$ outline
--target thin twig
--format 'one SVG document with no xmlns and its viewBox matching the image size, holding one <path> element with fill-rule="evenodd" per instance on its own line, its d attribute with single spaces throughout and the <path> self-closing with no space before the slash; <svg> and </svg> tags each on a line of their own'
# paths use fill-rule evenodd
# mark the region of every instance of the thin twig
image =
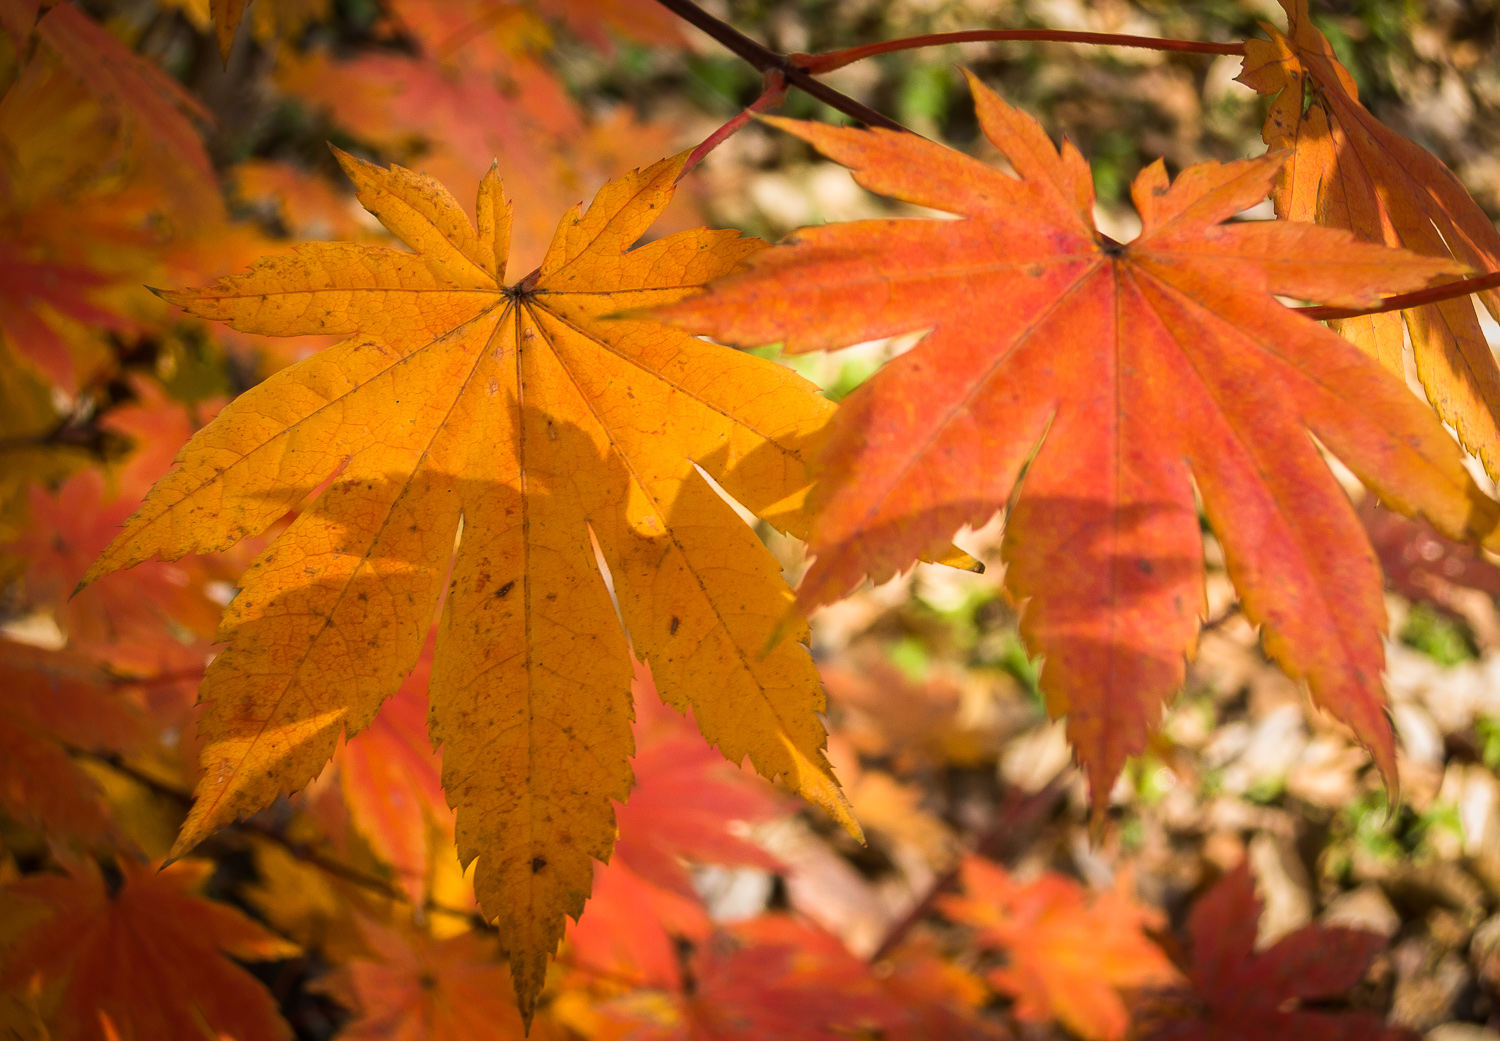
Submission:
<svg viewBox="0 0 1500 1041">
<path fill-rule="evenodd" d="M 385 880 L 323 855 L 301 843 L 291 840 L 274 829 L 251 820 L 244 820 L 228 826 L 243 832 L 249 832 L 275 843 L 294 857 L 328 874 L 397 902 L 409 904 L 414 903 L 405 892 Z M 118 754 L 97 752 L 68 745 L 63 745 L 71 754 L 90 758 L 102 763 L 157 795 L 190 807 L 193 801 L 193 795 L 164 782 L 129 764 Z M 487 929 L 489 925 L 476 913 L 429 900 L 422 905 L 424 911 L 462 918 Z"/>
<path fill-rule="evenodd" d="M 922 35 L 874 43 L 816 55 L 792 54 L 791 59 L 811 74 L 821 74 L 873 56 L 905 50 L 969 42 L 997 42 L 1012 41 L 1055 42 L 1140 48 L 1162 51 L 1223 55 L 1244 55 L 1243 43 L 1226 44 L 1117 34 L 1038 29 L 1034 30 L 974 30 Z"/>
<path fill-rule="evenodd" d="M 662 989 L 660 984 L 582 963 L 565 954 L 554 954 L 554 962 L 558 965 L 602 979 L 634 989 Z"/>
<path fill-rule="evenodd" d="M 1065 793 L 1066 784 L 1060 776 L 1037 792 L 1011 800 L 997 812 L 995 819 L 985 833 L 975 842 L 972 852 L 1000 862 L 1011 859 L 1026 845 L 1020 836 L 1049 815 Z M 869 960 L 872 964 L 880 961 L 897 948 L 913 928 L 932 913 L 940 896 L 955 885 L 961 876 L 962 860 L 936 879 L 923 898 L 899 921 L 888 932 Z"/>
<path fill-rule="evenodd" d="M 1343 319 L 1390 312 L 1463 297 L 1488 290 L 1500 288 L 1500 271 L 1470 278 L 1388 298 L 1379 305 L 1368 308 L 1344 308 L 1328 306 L 1315 306 L 1294 308 L 1298 313 L 1317 320 Z"/>
<path fill-rule="evenodd" d="M 659 4 L 712 38 L 763 73 L 772 70 L 778 70 L 790 85 L 795 86 L 825 104 L 870 126 L 903 132 L 911 132 L 900 124 L 879 112 L 815 79 L 788 57 L 767 48 L 700 8 L 689 0 L 656 0 Z"/>
<path fill-rule="evenodd" d="M 678 176 L 678 181 L 696 167 L 710 152 L 747 124 L 758 113 L 781 104 L 785 99 L 788 88 L 783 74 L 777 68 L 764 72 L 764 91 L 751 105 L 716 130 L 695 148 L 686 161 Z"/>
<path fill-rule="evenodd" d="M 111 675 L 109 681 L 113 686 L 134 687 L 152 687 L 169 685 L 180 682 L 196 681 L 201 682 L 205 675 L 206 667 L 194 667 L 177 670 L 167 671 L 144 677 L 137 677 L 126 675 Z"/>
</svg>

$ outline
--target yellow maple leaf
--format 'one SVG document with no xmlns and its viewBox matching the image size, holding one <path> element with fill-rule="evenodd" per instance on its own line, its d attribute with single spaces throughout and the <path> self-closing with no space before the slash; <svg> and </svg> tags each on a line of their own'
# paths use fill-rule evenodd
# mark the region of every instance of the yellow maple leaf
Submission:
<svg viewBox="0 0 1500 1041">
<path fill-rule="evenodd" d="M 616 835 L 610 799 L 624 801 L 631 785 L 631 642 L 650 662 L 664 700 L 693 711 L 705 735 L 732 761 L 750 760 L 858 830 L 823 756 L 822 693 L 801 633 L 761 653 L 793 600 L 775 561 L 706 477 L 783 531 L 801 532 L 810 464 L 833 406 L 792 371 L 645 320 L 608 318 L 674 301 L 733 269 L 764 244 L 727 231 L 691 230 L 631 249 L 670 200 L 683 156 L 619 177 L 563 217 L 542 266 L 515 285 L 504 284 L 511 211 L 493 170 L 479 186 L 477 230 L 441 183 L 397 166 L 386 170 L 340 154 L 365 206 L 414 252 L 356 243 L 309 243 L 209 288 L 164 294 L 193 313 L 262 335 L 334 333 L 353 337 L 244 393 L 192 440 L 85 580 L 151 558 L 222 549 L 265 528 L 331 478 L 331 482 L 248 570 L 217 634 L 230 647 L 213 662 L 201 690 L 204 776 L 173 855 L 316 776 L 342 732 L 357 733 L 413 667 L 452 564 L 431 682 L 430 734 L 444 746 L 443 786 L 457 813 L 457 843 L 486 913 L 497 917 L 523 1010 L 528 1017 L 568 915 L 579 915 L 590 887 L 591 858 L 607 859 Z M 595 541 L 612 577 L 619 615 L 595 559 Z"/>
</svg>

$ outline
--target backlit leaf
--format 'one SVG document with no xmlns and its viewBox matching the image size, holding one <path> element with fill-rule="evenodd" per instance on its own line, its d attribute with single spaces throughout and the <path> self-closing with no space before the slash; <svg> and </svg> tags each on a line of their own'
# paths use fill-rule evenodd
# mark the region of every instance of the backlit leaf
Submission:
<svg viewBox="0 0 1500 1041">
<path fill-rule="evenodd" d="M 188 446 L 90 574 L 225 546 L 264 529 L 332 476 L 332 482 L 249 569 L 218 633 L 231 646 L 215 660 L 203 684 L 204 776 L 176 851 L 316 776 L 343 732 L 358 733 L 413 666 L 452 562 L 431 682 L 431 735 L 443 744 L 444 780 L 464 864 L 477 859 L 476 894 L 497 919 L 527 1016 L 568 914 L 578 915 L 590 887 L 591 859 L 608 857 L 615 833 L 611 804 L 629 793 L 631 654 L 593 550 L 596 538 L 635 649 L 649 661 L 665 700 L 693 712 L 705 736 L 730 759 L 782 779 L 857 830 L 823 756 L 822 695 L 801 631 L 763 655 L 773 628 L 792 603 L 776 562 L 707 479 L 777 526 L 800 532 L 809 461 L 833 406 L 789 370 L 646 321 L 604 317 L 678 299 L 761 248 L 731 232 L 690 231 L 630 249 L 670 200 L 681 156 L 608 183 L 587 210 L 565 214 L 541 268 L 514 285 L 504 283 L 510 211 L 493 172 L 480 186 L 477 229 L 441 184 L 398 167 L 387 170 L 344 157 L 365 205 L 415 252 L 346 243 L 308 244 L 207 289 L 168 294 L 177 304 L 245 331 L 281 335 L 334 332 L 354 338 L 275 375 L 227 406 Z"/>
<path fill-rule="evenodd" d="M 1308 0 L 1280 0 L 1290 23 L 1286 34 L 1262 22 L 1271 40 L 1247 40 L 1242 81 L 1264 94 L 1275 95 L 1262 134 L 1269 148 L 1292 150 L 1271 194 L 1279 217 L 1350 230 L 1360 240 L 1398 246 L 1435 258 L 1453 257 L 1481 272 L 1500 271 L 1500 232 L 1453 174 L 1431 153 L 1378 121 L 1360 102 L 1355 82 L 1309 17 Z M 1492 476 L 1500 476 L 1500 372 L 1469 297 L 1459 298 L 1403 311 L 1334 321 L 1333 327 L 1404 379 L 1403 321 L 1412 341 L 1417 372 L 1431 404 Z M 1500 289 L 1478 294 L 1490 313 L 1500 321 Z"/>
<path fill-rule="evenodd" d="M 1306 679 L 1316 702 L 1351 725 L 1388 778 L 1394 778 L 1394 749 L 1380 684 L 1385 618 L 1379 570 L 1353 509 L 1319 452 L 1319 441 L 1396 509 L 1423 512 L 1441 531 L 1466 540 L 1491 533 L 1497 512 L 1465 473 L 1459 448 L 1408 390 L 1339 337 L 1274 301 L 1273 293 L 1355 307 L 1460 270 L 1455 262 L 1388 250 L 1332 229 L 1278 221 L 1223 223 L 1264 196 L 1285 157 L 1192 166 L 1170 184 L 1162 162 L 1143 170 L 1131 191 L 1145 227 L 1137 240 L 1120 245 L 1094 229 L 1091 171 L 1071 143 L 1056 149 L 1036 122 L 972 79 L 981 126 L 1018 177 L 912 135 L 773 120 L 853 170 L 863 186 L 962 216 L 963 220 L 866 220 L 799 231 L 789 244 L 752 259 L 751 270 L 663 312 L 673 322 L 744 346 L 784 340 L 791 351 L 835 347 L 929 327 L 932 332 L 844 400 L 830 438 L 811 548 L 817 556 L 798 593 L 804 608 L 838 599 L 867 576 L 880 582 L 940 545 L 965 523 L 980 526 L 1012 500 L 1003 544 L 1008 589 L 1027 603 L 1020 628 L 1031 653 L 1045 658 L 1040 683 L 1089 774 L 1097 812 L 1127 756 L 1141 752 L 1166 700 L 1181 684 L 1205 608 L 1198 498 L 1226 554 L 1228 571 L 1268 650 L 1290 675 Z"/>
</svg>

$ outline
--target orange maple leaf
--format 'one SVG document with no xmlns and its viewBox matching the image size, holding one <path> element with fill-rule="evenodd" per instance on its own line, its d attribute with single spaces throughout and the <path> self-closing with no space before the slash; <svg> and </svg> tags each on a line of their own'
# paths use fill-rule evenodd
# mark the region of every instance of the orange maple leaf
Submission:
<svg viewBox="0 0 1500 1041">
<path fill-rule="evenodd" d="M 1032 654 L 1046 658 L 1040 681 L 1053 715 L 1063 716 L 1100 810 L 1126 757 L 1142 750 L 1166 698 L 1181 685 L 1205 607 L 1196 487 L 1248 616 L 1262 626 L 1267 649 L 1293 677 L 1306 677 L 1315 700 L 1352 726 L 1391 780 L 1395 755 L 1380 684 L 1385 616 L 1379 570 L 1354 512 L 1309 433 L 1395 508 L 1423 512 L 1442 530 L 1462 539 L 1492 532 L 1498 514 L 1465 472 L 1460 449 L 1408 390 L 1345 341 L 1273 300 L 1273 292 L 1355 307 L 1461 269 L 1457 264 L 1357 242 L 1347 232 L 1281 221 L 1223 223 L 1264 196 L 1285 157 L 1192 166 L 1170 184 L 1160 161 L 1143 171 L 1131 189 L 1145 229 L 1127 245 L 1095 230 L 1091 170 L 1071 143 L 1057 150 L 1034 119 L 1010 107 L 971 76 L 980 123 L 1019 177 L 912 135 L 771 120 L 850 168 L 865 187 L 962 216 L 956 221 L 877 220 L 801 230 L 789 244 L 751 259 L 751 270 L 658 313 L 687 328 L 743 345 L 783 341 L 792 352 L 834 347 L 925 328 L 933 332 L 844 400 L 829 440 L 811 549 L 817 556 L 798 593 L 805 608 L 841 597 L 867 575 L 879 582 L 943 543 L 963 524 L 981 525 L 1011 501 L 1003 547 L 1008 588 L 1027 603 L 1020 629 Z"/>
<path fill-rule="evenodd" d="M 121 858 L 117 863 L 123 881 L 110 886 L 93 860 L 65 862 L 66 876 L 33 875 L 0 889 L 3 899 L 17 909 L 31 903 L 51 912 L 26 927 L 7 948 L 0 970 L 0 993 L 39 980 L 44 1004 L 53 995 L 56 1005 L 47 1017 L 53 1041 L 157 1041 L 204 1036 L 204 1031 L 242 1041 L 290 1041 L 292 1034 L 266 987 L 226 956 L 252 961 L 291 958 L 299 950 L 233 908 L 194 895 L 213 871 L 212 862 L 180 861 L 160 870 Z"/>
<path fill-rule="evenodd" d="M 608 316 L 679 298 L 762 247 L 731 232 L 692 230 L 631 249 L 671 198 L 683 155 L 619 178 L 562 219 L 543 266 L 517 284 L 505 284 L 510 209 L 493 172 L 480 185 L 477 229 L 442 185 L 420 174 L 343 159 L 365 205 L 416 252 L 352 243 L 307 244 L 209 288 L 167 294 L 192 312 L 259 334 L 336 333 L 355 337 L 277 374 L 231 403 L 189 443 L 87 578 L 161 556 L 220 549 L 263 530 L 331 477 L 331 482 L 246 573 L 218 635 L 231 646 L 213 662 L 202 687 L 205 776 L 175 852 L 317 775 L 343 732 L 358 733 L 413 666 L 452 565 L 431 680 L 431 732 L 444 744 L 444 787 L 457 815 L 457 843 L 487 913 L 497 916 L 527 1014 L 568 915 L 580 913 L 593 875 L 589 857 L 606 858 L 616 837 L 611 804 L 630 790 L 630 655 L 620 617 L 675 707 L 693 706 L 700 727 L 728 758 L 785 780 L 857 829 L 823 755 L 822 694 L 810 656 L 793 640 L 761 653 L 792 597 L 773 558 L 712 484 L 786 530 L 801 530 L 810 463 L 833 406 L 791 371 L 650 322 Z M 614 583 L 619 615 L 599 569 L 596 544 Z"/>
<path fill-rule="evenodd" d="M 1004 951 L 1009 963 L 987 975 L 994 987 L 1016 998 L 1016 1014 L 1020 1019 L 1045 1022 L 1057 1018 L 1076 1034 L 1091 1041 L 1117 1041 L 1124 1036 L 1130 1020 L 1120 989 L 1175 983 L 1179 976 L 1161 949 L 1143 931 L 1164 925 L 1160 915 L 1119 892 L 1098 893 L 1090 900 L 1081 885 L 1051 872 L 1027 884 L 1016 883 L 1003 868 L 972 856 L 961 866 L 965 896 L 943 896 L 939 906 L 951 918 L 977 927 L 979 944 Z"/>
<path fill-rule="evenodd" d="M 1359 102 L 1357 86 L 1309 15 L 1307 0 L 1279 0 L 1288 17 L 1288 33 L 1262 22 L 1271 41 L 1247 40 L 1241 81 L 1264 94 L 1275 94 L 1262 132 L 1269 148 L 1293 150 L 1276 181 L 1272 195 L 1278 216 L 1352 231 L 1359 240 L 1403 247 L 1431 257 L 1452 257 L 1480 271 L 1500 271 L 1500 232 L 1448 168 L 1429 152 L 1381 123 Z M 1331 326 L 1404 379 L 1403 320 L 1412 342 L 1416 369 L 1431 404 L 1493 476 L 1500 476 L 1500 371 L 1468 296 L 1401 311 L 1335 321 Z M 1493 316 L 1500 321 L 1500 289 L 1477 294 Z"/>
</svg>

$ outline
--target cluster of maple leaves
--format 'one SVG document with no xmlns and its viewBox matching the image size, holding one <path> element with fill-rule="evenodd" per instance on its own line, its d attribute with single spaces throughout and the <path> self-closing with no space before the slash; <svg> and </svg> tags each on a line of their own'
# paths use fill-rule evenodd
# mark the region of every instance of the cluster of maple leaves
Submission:
<svg viewBox="0 0 1500 1041">
<path fill-rule="evenodd" d="M 1121 1039 L 1131 1025 L 1158 1037 L 1374 1036 L 1378 1022 L 1299 1007 L 1349 990 L 1380 947 L 1366 935 L 1311 928 L 1257 954 L 1249 873 L 1231 872 L 1193 911 L 1187 953 L 1166 954 L 1164 922 L 1124 893 L 1092 895 L 1060 875 L 1023 882 L 972 856 L 940 912 L 970 929 L 982 974 L 915 933 L 868 965 L 812 926 L 778 915 L 716 928 L 684 864 L 778 866 L 738 830 L 784 811 L 742 764 L 804 796 L 857 838 L 861 828 L 825 754 L 822 681 L 806 648 L 806 612 L 924 560 L 973 564 L 950 540 L 1006 510 L 1005 575 L 1052 714 L 1063 717 L 1098 807 L 1181 683 L 1202 617 L 1204 521 L 1270 654 L 1354 732 L 1393 781 L 1395 745 L 1382 707 L 1382 580 L 1363 528 L 1323 455 L 1334 455 L 1387 504 L 1466 542 L 1500 546 L 1500 510 L 1468 474 L 1464 447 L 1494 476 L 1500 455 L 1500 378 L 1468 296 L 1441 293 L 1401 312 L 1376 312 L 1386 297 L 1500 269 L 1500 234 L 1438 160 L 1369 117 L 1301 0 L 1285 0 L 1290 29 L 1245 44 L 1245 82 L 1273 98 L 1263 158 L 1141 173 L 1132 190 L 1142 235 L 1122 244 L 1096 230 L 1087 161 L 971 77 L 978 122 L 1008 171 L 910 134 L 772 119 L 881 193 L 959 218 L 864 221 L 805 230 L 775 249 L 731 231 L 694 228 L 671 203 L 695 154 L 665 158 L 671 129 L 585 114 L 545 60 L 554 33 L 675 46 L 678 22 L 653 3 L 394 0 L 380 29 L 404 44 L 348 58 L 289 43 L 327 12 L 316 0 L 176 5 L 230 60 L 257 38 L 280 89 L 407 170 L 337 154 L 369 222 L 328 182 L 263 159 L 219 170 L 203 145 L 207 108 L 109 26 L 70 3 L 0 0 L 5 91 L 0 101 L 0 536 L 24 605 L 0 653 L 0 808 L 8 820 L 0 1020 L 19 1037 L 290 1037 L 273 991 L 230 960 L 331 963 L 318 987 L 352 1014 L 345 1037 L 464 1037 L 997 1036 L 982 1006 L 1005 994 L 1019 1019 L 1056 1019 L 1082 1038 Z M 836 407 L 788 368 L 720 344 L 819 350 L 921 330 L 925 338 Z M 236 843 L 254 859 L 256 919 L 203 893 L 214 864 L 192 854 L 204 842 Z M 741 511 L 808 543 L 814 562 L 795 593 Z M 216 350 L 235 358 L 244 390 L 202 376 Z M 1406 334 L 1432 410 L 1399 381 Z M 1335 307 L 1329 329 L 1275 297 Z M 1282 221 L 1236 220 L 1270 193 Z M 470 208 L 443 185 L 478 189 Z M 1479 296 L 1500 317 L 1500 289 Z"/>
</svg>

